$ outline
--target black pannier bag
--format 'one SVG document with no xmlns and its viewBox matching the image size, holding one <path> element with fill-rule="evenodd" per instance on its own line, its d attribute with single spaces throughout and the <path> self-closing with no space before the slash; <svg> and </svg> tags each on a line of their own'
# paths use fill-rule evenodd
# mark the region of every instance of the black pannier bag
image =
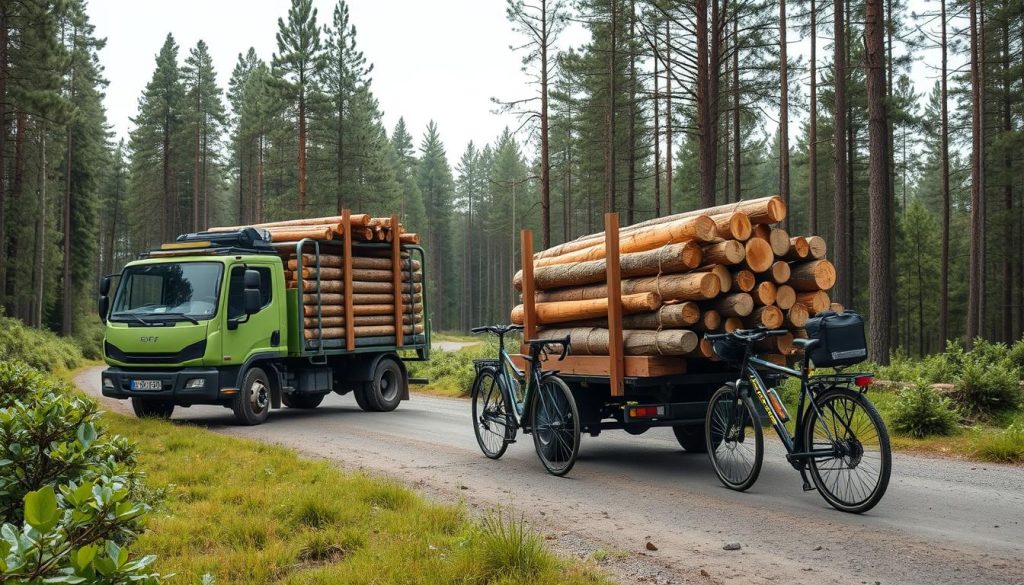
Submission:
<svg viewBox="0 0 1024 585">
<path fill-rule="evenodd" d="M 811 349 L 809 357 L 816 367 L 834 367 L 851 365 L 865 361 L 867 357 L 867 350 L 863 319 L 857 312 L 847 311 L 840 314 L 827 310 L 808 320 L 805 327 L 809 338 L 819 340 L 819 344 Z"/>
</svg>

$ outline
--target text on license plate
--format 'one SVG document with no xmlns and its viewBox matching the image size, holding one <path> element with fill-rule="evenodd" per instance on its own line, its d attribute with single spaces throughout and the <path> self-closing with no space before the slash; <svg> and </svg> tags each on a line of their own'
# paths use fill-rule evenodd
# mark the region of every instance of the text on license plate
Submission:
<svg viewBox="0 0 1024 585">
<path fill-rule="evenodd" d="M 131 380 L 130 386 L 132 390 L 141 391 L 158 391 L 162 389 L 162 384 L 160 380 Z"/>
</svg>

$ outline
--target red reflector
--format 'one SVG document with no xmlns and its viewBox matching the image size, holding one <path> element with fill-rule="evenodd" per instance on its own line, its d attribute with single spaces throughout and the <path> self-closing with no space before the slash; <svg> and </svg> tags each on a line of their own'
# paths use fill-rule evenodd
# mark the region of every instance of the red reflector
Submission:
<svg viewBox="0 0 1024 585">
<path fill-rule="evenodd" d="M 855 377 L 854 381 L 857 386 L 862 388 L 870 386 L 873 382 L 873 376 L 869 375 L 864 375 Z"/>
<path fill-rule="evenodd" d="M 630 418 L 651 418 L 665 415 L 664 414 L 664 407 L 654 406 L 639 406 L 635 407 L 630 407 L 629 412 Z"/>
</svg>

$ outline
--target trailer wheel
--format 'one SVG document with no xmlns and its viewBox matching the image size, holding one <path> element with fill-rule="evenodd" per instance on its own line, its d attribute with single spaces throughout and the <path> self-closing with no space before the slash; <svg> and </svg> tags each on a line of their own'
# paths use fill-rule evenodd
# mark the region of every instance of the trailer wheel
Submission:
<svg viewBox="0 0 1024 585">
<path fill-rule="evenodd" d="M 271 408 L 271 390 L 268 378 L 262 369 L 255 367 L 247 371 L 244 377 L 242 386 L 232 402 L 232 409 L 238 422 L 244 425 L 258 425 L 265 421 Z"/>
<path fill-rule="evenodd" d="M 371 410 L 381 412 L 393 411 L 398 405 L 402 398 L 407 383 L 407 379 L 404 371 L 400 364 L 392 358 L 386 357 L 379 361 L 376 368 L 372 379 L 365 387 L 365 399 Z"/>
<path fill-rule="evenodd" d="M 678 442 L 687 452 L 696 453 L 703 453 L 707 452 L 707 448 L 704 429 L 701 425 L 678 425 L 673 427 L 674 434 Z"/>
<path fill-rule="evenodd" d="M 303 409 L 315 409 L 321 404 L 325 396 L 324 394 L 311 394 L 293 393 L 291 394 L 282 394 L 282 401 L 284 405 L 290 408 Z"/>
<path fill-rule="evenodd" d="M 169 419 L 174 411 L 175 405 L 173 402 L 136 397 L 132 397 L 131 401 L 134 413 L 139 418 L 150 418 Z"/>
</svg>

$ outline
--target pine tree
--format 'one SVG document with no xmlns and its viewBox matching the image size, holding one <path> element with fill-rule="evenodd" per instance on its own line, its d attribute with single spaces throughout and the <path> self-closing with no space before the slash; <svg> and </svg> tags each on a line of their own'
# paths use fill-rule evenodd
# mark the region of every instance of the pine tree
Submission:
<svg viewBox="0 0 1024 585">
<path fill-rule="evenodd" d="M 395 177 L 399 187 L 399 199 L 397 208 L 407 229 L 413 232 L 423 232 L 426 228 L 426 213 L 418 181 L 417 160 L 415 156 L 412 138 L 407 129 L 404 119 L 400 117 L 390 138 L 391 145 L 389 156 Z"/>
<path fill-rule="evenodd" d="M 193 174 L 192 216 L 191 229 L 196 232 L 210 226 L 210 207 L 211 175 L 217 176 L 216 159 L 222 128 L 226 123 L 226 115 L 211 56 L 205 42 L 200 40 L 190 53 L 181 72 L 186 94 L 185 103 L 186 116 L 194 137 Z"/>
<path fill-rule="evenodd" d="M 307 195 L 307 111 L 309 97 L 322 66 L 320 30 L 317 24 L 317 10 L 312 7 L 312 0 L 292 0 L 287 22 L 283 19 L 278 19 L 277 45 L 278 50 L 272 58 L 277 84 L 287 98 L 296 105 L 298 147 L 298 187 L 297 210 L 300 217 L 306 217 Z"/>
<path fill-rule="evenodd" d="M 451 259 L 454 251 L 451 237 L 452 203 L 454 186 L 452 174 L 448 164 L 444 146 L 435 123 L 431 121 L 428 125 L 420 146 L 421 156 L 418 165 L 418 182 L 426 212 L 426 231 L 424 245 L 430 260 L 433 277 L 428 285 L 431 311 L 438 330 L 445 330 L 453 325 L 452 313 L 456 297 Z"/>
</svg>

